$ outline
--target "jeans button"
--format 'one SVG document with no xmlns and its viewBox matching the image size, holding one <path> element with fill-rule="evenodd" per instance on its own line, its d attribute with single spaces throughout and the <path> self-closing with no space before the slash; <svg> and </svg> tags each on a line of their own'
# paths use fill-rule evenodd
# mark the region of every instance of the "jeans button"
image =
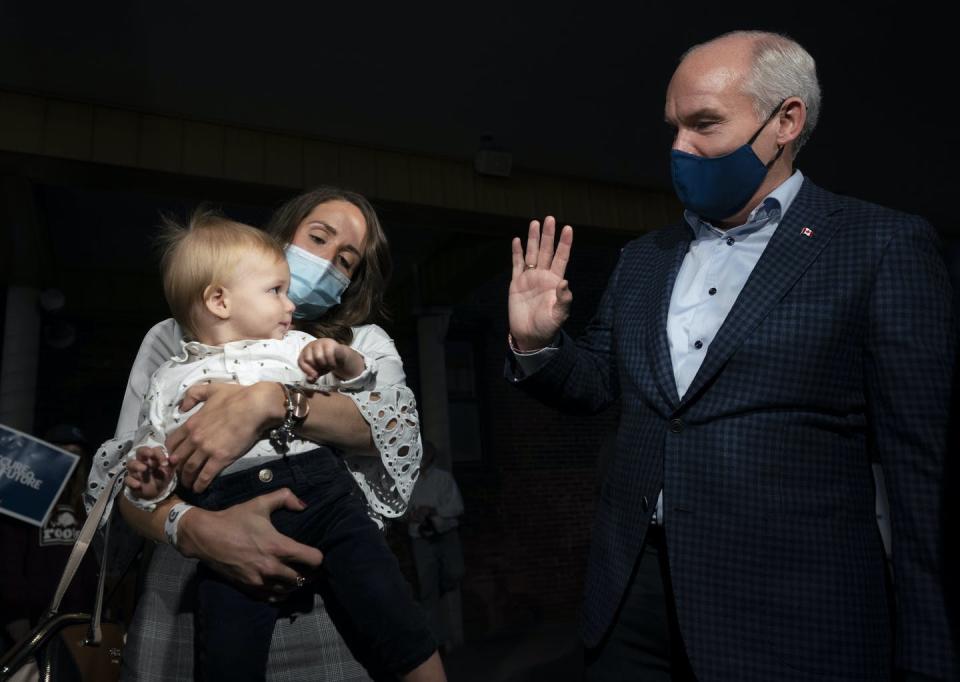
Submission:
<svg viewBox="0 0 960 682">
<path fill-rule="evenodd" d="M 258 473 L 258 477 L 260 481 L 264 483 L 270 483 L 273 479 L 273 472 L 268 468 L 263 468 Z"/>
</svg>

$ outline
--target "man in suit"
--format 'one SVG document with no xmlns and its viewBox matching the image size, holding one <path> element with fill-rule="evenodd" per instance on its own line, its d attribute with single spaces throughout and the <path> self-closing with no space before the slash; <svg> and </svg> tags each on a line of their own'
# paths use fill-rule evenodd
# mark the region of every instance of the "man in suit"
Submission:
<svg viewBox="0 0 960 682">
<path fill-rule="evenodd" d="M 588 679 L 837 680 L 942 679 L 960 679 L 942 588 L 942 478 L 957 344 L 950 286 L 932 228 L 922 219 L 824 191 L 795 169 L 795 157 L 817 122 L 820 96 L 813 59 L 800 45 L 776 33 L 736 32 L 695 47 L 684 56 L 667 89 L 665 119 L 676 130 L 671 161 L 675 188 L 686 209 L 681 222 L 647 234 L 625 246 L 593 320 L 576 343 L 562 332 L 572 296 L 564 275 L 572 244 L 572 228 L 564 226 L 555 249 L 555 220 L 531 223 L 525 250 L 515 238 L 509 304 L 508 378 L 545 402 L 573 411 L 595 412 L 620 399 L 621 417 L 616 449 L 602 485 L 587 572 L 583 624 Z M 875 519 L 871 453 L 884 467 L 891 506 L 895 599 L 888 599 L 889 581 Z"/>
</svg>

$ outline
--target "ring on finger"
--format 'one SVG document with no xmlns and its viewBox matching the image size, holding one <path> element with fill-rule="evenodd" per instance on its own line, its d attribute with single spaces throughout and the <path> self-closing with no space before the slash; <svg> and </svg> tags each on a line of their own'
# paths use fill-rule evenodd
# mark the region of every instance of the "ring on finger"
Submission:
<svg viewBox="0 0 960 682">
<path fill-rule="evenodd" d="M 534 264 L 525 264 L 525 270 L 529 270 L 537 268 L 536 267 L 536 265 Z"/>
</svg>

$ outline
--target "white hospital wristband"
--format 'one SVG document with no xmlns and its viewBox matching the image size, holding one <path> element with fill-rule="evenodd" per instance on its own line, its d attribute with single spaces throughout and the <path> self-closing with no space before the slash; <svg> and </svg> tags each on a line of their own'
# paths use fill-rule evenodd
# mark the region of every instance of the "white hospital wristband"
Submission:
<svg viewBox="0 0 960 682">
<path fill-rule="evenodd" d="M 179 523 L 181 519 L 190 509 L 194 508 L 194 506 L 184 502 L 179 502 L 173 506 L 167 514 L 164 524 L 164 532 L 168 543 L 175 548 L 177 547 L 177 535 Z"/>
</svg>

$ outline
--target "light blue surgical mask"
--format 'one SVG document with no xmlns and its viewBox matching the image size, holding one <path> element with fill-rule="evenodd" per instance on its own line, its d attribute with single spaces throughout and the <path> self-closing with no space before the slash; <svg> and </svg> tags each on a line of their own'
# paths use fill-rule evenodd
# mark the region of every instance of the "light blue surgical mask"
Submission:
<svg viewBox="0 0 960 682">
<path fill-rule="evenodd" d="M 673 183 L 677 195 L 684 207 L 706 220 L 722 220 L 738 213 L 754 195 L 762 184 L 769 170 L 785 149 L 780 147 L 775 157 L 768 163 L 764 164 L 752 149 L 753 142 L 781 109 L 785 99 L 774 110 L 749 140 L 731 153 L 716 157 L 703 157 L 676 150 L 671 151 L 671 166 Z"/>
<path fill-rule="evenodd" d="M 293 316 L 299 319 L 314 319 L 319 317 L 332 307 L 340 303 L 342 294 L 350 283 L 350 279 L 340 271 L 329 261 L 292 244 L 287 246 L 285 252 L 291 275 L 290 287 L 287 295 L 296 307 Z"/>
</svg>

